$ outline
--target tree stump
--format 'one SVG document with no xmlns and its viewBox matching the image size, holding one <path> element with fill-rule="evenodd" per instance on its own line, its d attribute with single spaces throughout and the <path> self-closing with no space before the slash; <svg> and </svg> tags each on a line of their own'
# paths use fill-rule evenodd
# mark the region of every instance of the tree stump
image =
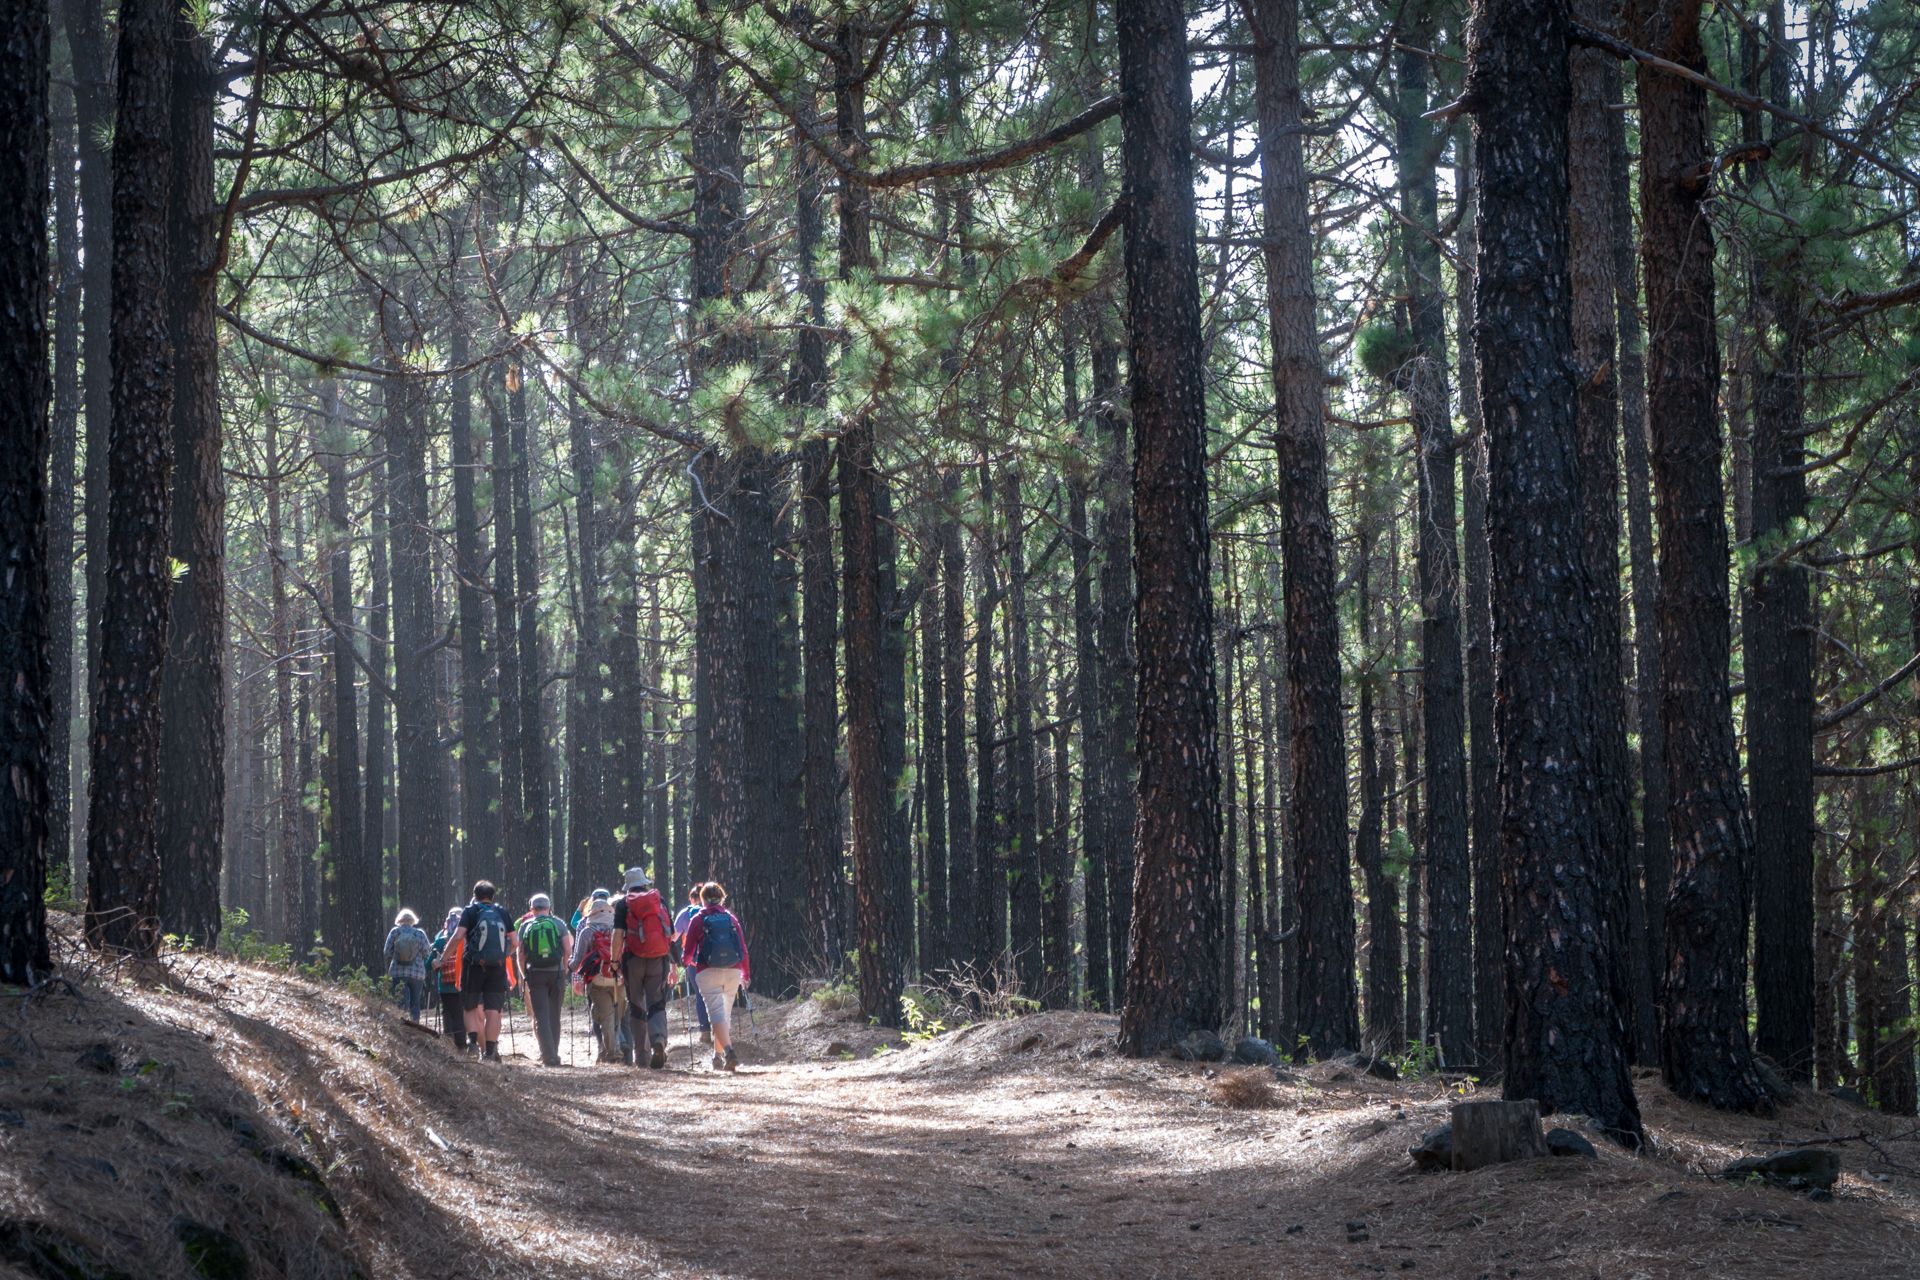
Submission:
<svg viewBox="0 0 1920 1280">
<path fill-rule="evenodd" d="M 1451 1109 L 1452 1140 L 1451 1167 L 1454 1171 L 1471 1171 L 1491 1164 L 1541 1157 L 1547 1154 L 1541 1127 L 1539 1105 L 1533 1100 L 1514 1101 L 1473 1101 L 1456 1104 Z"/>
</svg>

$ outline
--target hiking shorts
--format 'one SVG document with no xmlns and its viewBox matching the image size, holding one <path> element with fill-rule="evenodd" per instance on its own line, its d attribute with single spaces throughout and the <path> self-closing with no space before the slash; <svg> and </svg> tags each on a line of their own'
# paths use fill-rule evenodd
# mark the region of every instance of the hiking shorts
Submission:
<svg viewBox="0 0 1920 1280">
<path fill-rule="evenodd" d="M 742 970 L 737 967 L 699 969 L 696 979 L 696 986 L 707 1013 L 708 1020 L 714 1029 L 728 1031 L 731 1025 L 731 1010 L 742 984 Z"/>
<path fill-rule="evenodd" d="M 504 1008 L 508 987 L 506 966 L 469 963 L 464 968 L 462 990 L 463 1007 L 469 1011 L 483 1006 L 488 1011 L 498 1012 Z"/>
</svg>

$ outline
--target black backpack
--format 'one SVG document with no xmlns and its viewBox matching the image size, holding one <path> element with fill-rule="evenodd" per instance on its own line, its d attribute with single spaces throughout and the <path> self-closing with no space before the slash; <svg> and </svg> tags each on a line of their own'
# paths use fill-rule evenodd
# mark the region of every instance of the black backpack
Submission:
<svg viewBox="0 0 1920 1280">
<path fill-rule="evenodd" d="M 475 924 L 469 932 L 469 945 L 466 951 L 469 962 L 490 966 L 504 964 L 507 953 L 507 938 L 512 926 L 505 910 L 493 902 L 476 903 L 477 910 Z"/>
</svg>

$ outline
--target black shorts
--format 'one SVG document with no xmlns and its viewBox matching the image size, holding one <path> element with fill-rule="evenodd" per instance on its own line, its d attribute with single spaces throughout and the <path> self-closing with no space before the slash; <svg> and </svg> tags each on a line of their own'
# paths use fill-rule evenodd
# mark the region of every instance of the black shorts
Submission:
<svg viewBox="0 0 1920 1280">
<path fill-rule="evenodd" d="M 461 993 L 463 1008 L 469 1010 L 484 1006 L 489 1012 L 503 1010 L 508 989 L 506 965 L 502 964 L 492 965 L 469 963 L 464 967 Z"/>
</svg>

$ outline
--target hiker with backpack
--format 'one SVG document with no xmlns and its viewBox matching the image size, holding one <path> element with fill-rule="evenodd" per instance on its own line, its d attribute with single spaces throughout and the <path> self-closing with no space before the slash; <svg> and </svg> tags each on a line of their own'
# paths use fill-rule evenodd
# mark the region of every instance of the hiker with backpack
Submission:
<svg viewBox="0 0 1920 1280">
<path fill-rule="evenodd" d="M 743 930 L 737 918 L 725 908 L 726 890 L 716 881 L 702 887 L 703 910 L 690 921 L 686 932 L 682 958 L 691 970 L 712 1030 L 714 1070 L 736 1071 L 739 1059 L 732 1045 L 730 1030 L 731 1009 L 739 993 L 750 982 L 750 963 Z"/>
<path fill-rule="evenodd" d="M 431 941 L 423 930 L 418 927 L 418 915 L 410 909 L 402 908 L 397 914 L 383 947 L 383 955 L 387 962 L 387 970 L 395 993 L 405 1008 L 408 1022 L 419 1023 L 425 1000 L 426 969 Z"/>
<path fill-rule="evenodd" d="M 625 1060 L 619 1034 L 621 996 L 619 975 L 611 957 L 615 908 L 608 890 L 596 889 L 583 908 L 571 964 L 576 992 L 585 994 L 588 1000 L 594 1032 L 599 1045 L 598 1062 L 615 1063 Z"/>
<path fill-rule="evenodd" d="M 485 879 L 475 882 L 472 902 L 464 909 L 449 945 L 461 947 L 460 988 L 470 1052 L 479 1051 L 485 1061 L 499 1061 L 498 1042 L 506 998 L 510 986 L 509 959 L 518 960 L 519 939 L 507 911 L 495 901 L 496 886 Z"/>
<path fill-rule="evenodd" d="M 675 959 L 686 966 L 685 937 L 688 925 L 702 911 L 704 883 L 697 883 L 689 889 L 688 904 L 676 915 L 673 926 Z M 712 1045 L 711 1028 L 704 1002 L 699 999 L 695 986 L 693 970 L 687 967 L 685 974 L 688 995 L 695 1011 L 703 1045 Z"/>
<path fill-rule="evenodd" d="M 443 1034 L 452 1039 L 456 1048 L 464 1050 L 467 1043 L 462 997 L 459 986 L 460 948 L 449 948 L 463 910 L 457 905 L 449 909 L 442 927 L 432 941 L 429 954 L 429 968 L 436 977 L 437 996 L 440 1004 Z"/>
<path fill-rule="evenodd" d="M 528 1002 L 535 1025 L 541 1064 L 550 1067 L 560 1066 L 561 1014 L 565 975 L 570 965 L 574 936 L 553 912 L 550 895 L 538 892 L 529 901 L 530 912 L 516 926 L 527 986 Z"/>
<path fill-rule="evenodd" d="M 610 958 L 625 983 L 630 1024 L 635 1047 L 634 1065 L 645 1062 L 651 1070 L 666 1066 L 668 988 L 671 972 L 671 916 L 644 867 L 632 866 L 624 874 L 625 897 L 615 904 Z"/>
</svg>

